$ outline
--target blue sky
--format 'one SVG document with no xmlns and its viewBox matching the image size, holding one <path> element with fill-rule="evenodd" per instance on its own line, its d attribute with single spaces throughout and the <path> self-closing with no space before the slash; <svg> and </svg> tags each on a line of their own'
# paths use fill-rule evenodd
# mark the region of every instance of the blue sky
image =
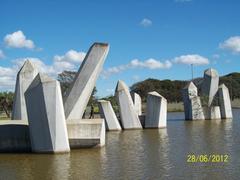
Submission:
<svg viewBox="0 0 240 180">
<path fill-rule="evenodd" d="M 14 89 L 16 72 L 26 58 L 36 61 L 42 71 L 54 77 L 62 70 L 74 70 L 78 68 L 88 49 L 93 42 L 107 42 L 111 45 L 109 53 L 104 65 L 104 69 L 97 83 L 98 96 L 104 96 L 112 94 L 118 79 L 124 80 L 129 86 L 136 82 L 147 78 L 187 80 L 191 78 L 190 64 L 194 63 L 194 77 L 199 77 L 203 75 L 203 70 L 212 67 L 217 69 L 220 75 L 239 71 L 240 63 L 240 25 L 239 21 L 240 13 L 240 1 L 234 0 L 148 0 L 116 1 L 104 0 L 100 1 L 94 0 L 77 1 L 69 0 L 62 1 L 50 0 L 33 1 L 1 0 L 0 5 L 0 90 L 10 90 Z"/>
</svg>

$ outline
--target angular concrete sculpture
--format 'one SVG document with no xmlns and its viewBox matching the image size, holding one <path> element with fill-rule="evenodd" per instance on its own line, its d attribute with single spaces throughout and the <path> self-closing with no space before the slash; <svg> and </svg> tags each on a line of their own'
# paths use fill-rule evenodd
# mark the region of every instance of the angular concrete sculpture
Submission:
<svg viewBox="0 0 240 180">
<path fill-rule="evenodd" d="M 78 120 L 68 120 L 67 123 L 68 136 L 70 145 L 71 148 L 73 148 L 100 147 L 105 145 L 105 132 L 106 132 L 104 119 L 82 119 Z"/>
<path fill-rule="evenodd" d="M 29 124 L 30 137 L 31 143 L 31 147 L 33 152 L 39 152 L 43 153 L 50 152 L 66 152 L 70 151 L 67 132 L 66 122 L 65 118 L 63 105 L 61 92 L 60 85 L 58 81 L 52 79 L 46 75 L 38 74 L 29 87 L 25 93 L 26 104 Z"/>
<path fill-rule="evenodd" d="M 14 120 L 27 120 L 27 113 L 25 99 L 24 94 L 27 89 L 31 83 L 38 73 L 38 71 L 32 63 L 28 60 L 23 64 L 23 65 L 17 75 L 17 77 L 15 89 L 15 94 L 14 98 L 12 115 L 11 119 Z"/>
<path fill-rule="evenodd" d="M 233 117 L 232 114 L 231 102 L 229 94 L 229 91 L 227 87 L 223 84 L 219 86 L 218 93 L 219 102 L 220 106 L 221 114 L 222 119 L 231 119 Z"/>
<path fill-rule="evenodd" d="M 109 44 L 99 43 L 94 43 L 89 50 L 83 62 L 82 63 L 76 76 L 64 99 L 64 105 L 66 118 L 67 120 L 72 119 L 81 119 L 90 97 L 93 89 L 96 83 L 96 81 L 101 71 L 106 57 L 108 53 L 109 48 Z"/>
<path fill-rule="evenodd" d="M 221 115 L 220 108 L 219 106 L 211 106 L 210 109 L 210 118 L 211 120 L 216 119 L 221 119 Z"/>
<path fill-rule="evenodd" d="M 98 102 L 100 114 L 101 118 L 105 119 L 106 127 L 107 130 L 121 130 L 121 127 L 117 118 L 110 102 L 108 101 L 103 100 L 99 100 Z"/>
<path fill-rule="evenodd" d="M 115 91 L 115 95 L 118 101 L 120 112 L 121 122 L 123 129 L 141 129 L 142 127 L 142 126 L 139 119 L 137 114 L 135 111 L 132 99 L 127 86 L 123 81 L 119 80 Z"/>
<path fill-rule="evenodd" d="M 219 78 L 218 72 L 214 69 L 211 68 L 204 71 L 204 78 L 203 83 L 201 88 L 202 92 L 202 96 L 207 98 L 207 105 L 210 107 L 212 104 L 214 98 L 218 90 Z"/>
<path fill-rule="evenodd" d="M 158 93 L 154 91 L 155 92 L 152 92 L 148 93 L 147 100 L 147 107 L 145 123 L 145 128 L 162 128 L 167 126 L 167 100 L 162 96 Z"/>
<path fill-rule="evenodd" d="M 197 88 L 192 81 L 187 86 L 183 88 L 182 92 L 184 105 L 185 119 L 188 120 L 205 120 L 204 113 L 201 103 L 200 97 L 198 96 L 198 92 Z"/>
<path fill-rule="evenodd" d="M 131 95 L 133 102 L 135 110 L 138 116 L 139 114 L 139 116 L 142 115 L 142 104 L 140 95 L 134 92 L 132 92 Z"/>
</svg>

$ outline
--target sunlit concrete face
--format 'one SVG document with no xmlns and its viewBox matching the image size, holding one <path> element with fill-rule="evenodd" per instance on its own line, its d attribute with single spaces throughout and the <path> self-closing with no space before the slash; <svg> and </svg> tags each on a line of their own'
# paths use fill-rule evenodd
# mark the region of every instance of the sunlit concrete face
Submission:
<svg viewBox="0 0 240 180">
<path fill-rule="evenodd" d="M 145 122 L 145 128 L 163 128 L 167 126 L 167 100 L 162 96 L 156 92 L 155 91 L 153 92 L 148 93 L 147 100 L 147 108 Z"/>
<path fill-rule="evenodd" d="M 139 116 L 142 115 L 142 104 L 140 95 L 134 92 L 132 92 L 131 95 L 133 102 L 135 111 Z"/>
<path fill-rule="evenodd" d="M 223 84 L 219 86 L 218 92 L 219 102 L 221 113 L 221 115 L 222 119 L 230 119 L 232 118 L 232 114 L 231 101 L 228 88 Z"/>
<path fill-rule="evenodd" d="M 25 61 L 23 65 L 19 71 L 17 75 L 15 90 L 12 115 L 11 119 L 14 120 L 27 120 L 27 113 L 25 99 L 24 94 L 27 89 L 31 83 L 38 73 L 38 71 L 34 64 L 28 60 L 26 61 Z"/>
<path fill-rule="evenodd" d="M 106 131 L 104 119 L 80 119 L 78 120 L 68 120 L 67 123 L 68 136 L 71 149 L 78 148 L 100 147 L 105 145 L 105 135 Z"/>
<path fill-rule="evenodd" d="M 127 86 L 123 81 L 119 80 L 115 91 L 115 95 L 117 99 L 119 107 L 121 120 L 122 128 L 125 129 L 141 129 L 142 127 L 138 116 L 136 112 L 135 111 L 134 106 L 129 90 Z"/>
<path fill-rule="evenodd" d="M 64 98 L 64 106 L 66 118 L 67 120 L 76 119 L 81 119 L 85 110 L 90 97 L 97 80 L 102 69 L 104 62 L 109 50 L 109 45 L 104 43 L 94 43 L 89 50 L 77 73 L 75 78 L 74 81 L 69 89 L 69 90 Z"/>
<path fill-rule="evenodd" d="M 113 130 L 121 130 L 121 127 L 119 122 L 117 118 L 110 102 L 108 101 L 103 100 L 99 100 L 98 103 L 101 119 L 102 117 L 105 121 L 106 125 L 106 129 L 110 131 Z"/>
<path fill-rule="evenodd" d="M 204 71 L 204 78 L 203 83 L 201 88 L 202 94 L 201 94 L 202 96 L 207 98 L 208 99 L 207 104 L 210 107 L 212 104 L 214 98 L 218 90 L 219 81 L 219 77 L 218 72 L 214 69 L 211 68 Z"/>
<path fill-rule="evenodd" d="M 185 119 L 188 120 L 203 120 L 205 119 L 200 97 L 198 96 L 198 92 L 197 88 L 192 81 L 187 86 L 183 88 L 182 92 L 184 105 Z"/>
<path fill-rule="evenodd" d="M 37 152 L 46 153 L 48 152 L 53 153 L 62 152 L 66 152 L 70 151 L 64 111 L 61 92 L 60 85 L 58 81 L 54 80 L 46 75 L 38 74 L 29 87 L 25 93 L 26 104 L 27 108 L 31 146 L 33 152 Z"/>
</svg>

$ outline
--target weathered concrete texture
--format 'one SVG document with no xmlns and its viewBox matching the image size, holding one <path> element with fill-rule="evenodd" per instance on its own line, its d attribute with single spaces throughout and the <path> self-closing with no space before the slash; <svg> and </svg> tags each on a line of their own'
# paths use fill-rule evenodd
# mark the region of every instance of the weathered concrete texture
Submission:
<svg viewBox="0 0 240 180">
<path fill-rule="evenodd" d="M 121 130 L 121 127 L 119 122 L 117 118 L 110 102 L 108 101 L 103 100 L 99 100 L 98 102 L 100 113 L 101 119 L 102 117 L 105 121 L 107 131 L 108 130 Z"/>
<path fill-rule="evenodd" d="M 0 152 L 30 152 L 31 150 L 31 145 L 30 141 L 29 134 L 28 122 L 25 120 L 0 120 Z"/>
<path fill-rule="evenodd" d="M 39 152 L 43 153 L 48 152 L 66 152 L 70 151 L 67 132 L 66 123 L 61 93 L 60 85 L 58 81 L 52 79 L 46 75 L 38 74 L 29 87 L 26 91 L 25 96 L 28 116 L 30 135 L 32 151 L 35 152 Z"/>
<path fill-rule="evenodd" d="M 15 90 L 15 93 L 13 105 L 12 117 L 10 117 L 14 120 L 27 120 L 27 115 L 25 99 L 24 94 L 27 89 L 31 83 L 38 73 L 38 71 L 35 67 L 34 64 L 27 60 L 23 65 L 19 71 L 17 75 Z"/>
<path fill-rule="evenodd" d="M 69 90 L 64 98 L 64 104 L 66 119 L 81 119 L 90 97 L 94 87 L 96 83 L 96 81 L 102 69 L 104 62 L 109 50 L 109 46 L 108 44 L 100 43 L 94 43 L 89 50 L 84 60 L 81 65 L 77 74 Z"/>
<path fill-rule="evenodd" d="M 123 81 L 119 80 L 115 91 L 115 95 L 118 101 L 119 109 L 120 109 L 120 113 L 122 128 L 125 129 L 141 129 L 142 127 L 140 121 L 136 112 L 135 111 L 132 99 L 127 86 Z"/>
<path fill-rule="evenodd" d="M 220 107 L 218 106 L 214 106 L 210 107 L 210 119 L 221 119 Z"/>
<path fill-rule="evenodd" d="M 204 115 L 206 120 L 221 119 L 221 115 L 220 108 L 219 106 L 213 106 L 207 107 L 207 106 L 203 108 L 204 110 Z"/>
<path fill-rule="evenodd" d="M 203 120 L 205 119 L 203 109 L 201 103 L 200 97 L 198 96 L 198 92 L 197 88 L 192 81 L 187 86 L 183 88 L 182 92 L 184 105 L 185 119 L 188 120 Z"/>
<path fill-rule="evenodd" d="M 79 120 L 68 120 L 67 123 L 68 136 L 71 149 L 72 148 L 76 148 L 93 147 L 104 146 L 105 144 L 105 133 L 106 129 L 105 128 L 105 124 L 104 119 L 81 119 Z"/>
<path fill-rule="evenodd" d="M 202 91 L 202 96 L 207 98 L 207 105 L 210 107 L 212 104 L 212 102 L 218 90 L 219 78 L 218 72 L 214 69 L 211 68 L 204 71 L 204 78 L 201 89 Z"/>
<path fill-rule="evenodd" d="M 231 119 L 232 117 L 232 113 L 231 102 L 229 94 L 229 91 L 227 87 L 223 84 L 221 85 L 220 85 L 218 90 L 219 106 L 220 104 L 221 115 L 222 119 Z"/>
<path fill-rule="evenodd" d="M 149 92 L 147 98 L 147 106 L 145 124 L 145 128 L 162 128 L 167 126 L 167 100 L 162 96 L 158 93 L 154 91 L 155 92 Z"/>
<path fill-rule="evenodd" d="M 133 101 L 135 111 L 139 116 L 142 115 L 142 104 L 140 95 L 134 92 L 131 92 L 131 96 Z"/>
</svg>

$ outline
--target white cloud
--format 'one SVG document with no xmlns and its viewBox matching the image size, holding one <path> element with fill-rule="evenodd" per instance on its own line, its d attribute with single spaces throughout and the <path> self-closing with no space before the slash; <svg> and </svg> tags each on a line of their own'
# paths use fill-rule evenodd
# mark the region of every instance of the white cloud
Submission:
<svg viewBox="0 0 240 180">
<path fill-rule="evenodd" d="M 177 57 L 176 56 L 173 60 L 173 62 L 181 64 L 187 64 L 191 65 L 189 64 L 200 65 L 205 65 L 209 64 L 209 60 L 206 58 L 196 54 L 192 54 L 188 55 L 184 55 Z"/>
<path fill-rule="evenodd" d="M 54 57 L 54 61 L 59 62 L 65 62 L 63 61 L 67 62 L 80 63 L 84 60 L 86 53 L 84 52 L 78 52 L 74 50 L 70 50 L 66 53 L 64 53 L 66 54 L 61 56 L 59 55 L 55 55 Z"/>
<path fill-rule="evenodd" d="M 148 27 L 152 25 L 152 21 L 149 19 L 145 18 L 141 20 L 140 25 L 144 27 Z"/>
<path fill-rule="evenodd" d="M 224 42 L 219 44 L 219 47 L 222 49 L 230 50 L 231 52 L 236 53 L 240 53 L 240 36 L 235 36 L 231 37 L 224 41 Z"/>
<path fill-rule="evenodd" d="M 2 50 L 0 48 L 0 59 L 4 58 L 5 56 Z"/>
<path fill-rule="evenodd" d="M 141 61 L 137 59 L 133 59 L 130 63 L 124 65 L 114 66 L 116 67 L 111 67 L 107 69 L 102 71 L 102 74 L 101 74 L 103 78 L 107 78 L 113 74 L 115 74 L 119 73 L 128 69 L 137 69 L 144 68 L 152 70 L 157 69 L 167 69 L 171 67 L 172 65 L 173 64 L 169 61 L 168 60 L 164 62 L 159 61 L 152 58 L 148 59 L 144 61 Z"/>
<path fill-rule="evenodd" d="M 169 61 L 168 60 L 163 63 L 157 60 L 151 58 L 149 59 L 144 61 L 140 61 L 137 59 L 135 59 L 130 62 L 130 66 L 134 68 L 139 68 L 137 67 L 141 68 L 154 69 L 163 69 L 170 68 L 172 65 L 173 64 Z"/>
<path fill-rule="evenodd" d="M 16 48 L 21 48 L 34 49 L 35 47 L 34 42 L 32 40 L 26 39 L 26 37 L 22 31 L 20 30 L 18 31 L 17 31 L 11 34 L 7 34 L 4 39 L 5 44 L 9 47 Z"/>
</svg>

